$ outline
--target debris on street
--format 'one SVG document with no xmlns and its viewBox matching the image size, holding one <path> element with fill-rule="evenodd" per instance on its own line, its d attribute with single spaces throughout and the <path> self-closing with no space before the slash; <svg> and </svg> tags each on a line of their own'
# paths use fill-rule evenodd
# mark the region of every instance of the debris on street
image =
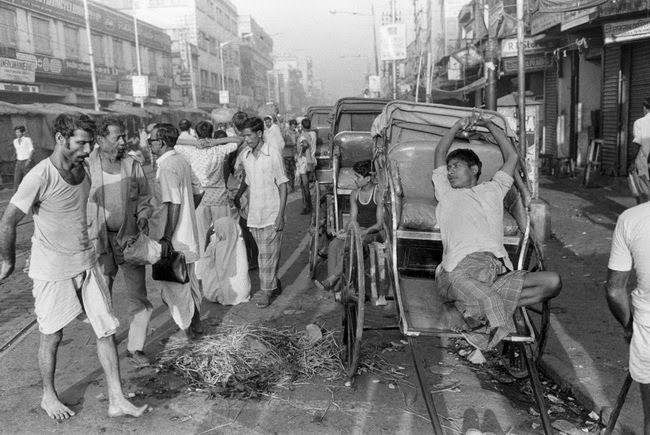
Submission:
<svg viewBox="0 0 650 435">
<path fill-rule="evenodd" d="M 261 326 L 241 325 L 220 327 L 215 333 L 196 341 L 181 345 L 171 345 L 163 351 L 160 362 L 163 367 L 175 370 L 194 386 L 208 389 L 212 395 L 241 398 L 255 398 L 267 393 L 278 387 L 289 387 L 294 383 L 316 376 L 320 376 L 328 380 L 338 378 L 342 372 L 340 357 L 341 350 L 335 339 L 335 331 L 321 331 L 322 337 L 315 339 L 313 328 L 306 332 L 289 329 L 274 329 Z"/>
</svg>

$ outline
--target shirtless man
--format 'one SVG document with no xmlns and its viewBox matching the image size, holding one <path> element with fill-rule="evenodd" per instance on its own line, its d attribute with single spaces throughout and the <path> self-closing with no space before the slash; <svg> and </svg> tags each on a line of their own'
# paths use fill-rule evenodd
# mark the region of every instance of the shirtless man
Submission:
<svg viewBox="0 0 650 435">
<path fill-rule="evenodd" d="M 35 310 L 41 335 L 38 357 L 43 384 L 42 407 L 51 418 L 60 420 L 69 418 L 76 414 L 59 400 L 54 384 L 57 351 L 61 342 L 63 328 L 78 316 L 86 315 L 97 337 L 97 353 L 106 377 L 109 403 L 108 415 L 112 417 L 127 415 L 138 417 L 147 409 L 147 405 L 136 407 L 123 396 L 114 335 L 119 324 L 112 312 L 108 288 L 97 262 L 96 256 L 88 235 L 86 211 L 90 185 L 83 162 L 89 154 L 95 130 L 95 123 L 88 116 L 61 114 L 54 121 L 55 148 L 51 156 L 38 164 L 26 175 L 6 209 L 0 223 L 0 281 L 9 276 L 15 268 L 16 227 L 22 218 L 31 211 L 34 223 L 29 274 L 33 281 L 33 293 L 35 297 Z"/>
<path fill-rule="evenodd" d="M 561 289 L 561 280 L 556 272 L 539 272 L 531 273 L 519 270 L 514 271 L 503 244 L 503 200 L 513 183 L 513 176 L 518 163 L 518 154 L 504 132 L 490 120 L 465 118 L 456 122 L 438 144 L 434 159 L 435 167 L 432 178 L 437 201 L 436 216 L 440 228 L 443 246 L 443 259 L 437 270 L 436 286 L 441 295 L 453 303 L 465 319 L 487 318 L 489 329 L 488 334 L 471 333 L 465 334 L 465 338 L 474 346 L 481 349 L 493 348 L 506 336 L 515 331 L 513 316 L 516 307 L 537 303 L 555 297 Z M 488 129 L 498 144 L 504 157 L 504 164 L 490 181 L 479 184 L 482 162 L 471 149 L 457 149 L 447 154 L 457 133 L 468 128 L 473 124 L 483 126 Z"/>
</svg>

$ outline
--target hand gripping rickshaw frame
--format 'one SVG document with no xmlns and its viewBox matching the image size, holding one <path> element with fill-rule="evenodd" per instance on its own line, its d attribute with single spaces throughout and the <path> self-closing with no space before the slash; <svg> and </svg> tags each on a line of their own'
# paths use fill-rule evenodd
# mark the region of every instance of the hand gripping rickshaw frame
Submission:
<svg viewBox="0 0 650 435">
<path fill-rule="evenodd" d="M 477 110 L 430 104 L 418 104 L 396 101 L 388 104 L 384 111 L 387 126 L 384 130 L 384 149 L 375 152 L 384 160 L 380 165 L 385 170 L 388 183 L 388 197 L 384 202 L 386 219 L 385 228 L 388 236 L 386 242 L 386 266 L 395 296 L 401 332 L 409 340 L 416 371 L 435 434 L 443 434 L 442 427 L 431 395 L 423 382 L 424 376 L 423 358 L 418 352 L 417 340 L 428 336 L 451 337 L 462 337 L 459 333 L 443 329 L 418 330 L 409 324 L 409 293 L 402 289 L 398 258 L 398 243 L 402 240 L 415 240 L 442 244 L 440 232 L 418 231 L 400 228 L 400 191 L 399 180 L 394 171 L 394 164 L 390 158 L 390 129 L 391 117 L 401 110 L 426 111 L 433 113 L 446 113 L 450 119 L 440 123 L 448 129 L 456 119 L 470 115 Z M 518 324 L 518 331 L 504 339 L 504 345 L 519 350 L 529 376 L 535 400 L 539 408 L 544 433 L 553 433 L 545 406 L 542 386 L 536 366 L 544 351 L 549 321 L 549 305 L 546 301 L 534 306 L 519 307 L 516 312 L 523 322 Z M 342 300 L 344 308 L 343 333 L 345 349 L 344 360 L 347 375 L 352 378 L 356 372 L 359 356 L 361 339 L 363 330 L 365 291 L 363 278 L 365 274 L 360 272 L 364 267 L 363 256 L 352 255 L 352 247 L 359 246 L 357 253 L 362 249 L 357 227 L 349 224 L 346 239 L 346 255 L 343 259 L 349 262 L 357 261 L 356 265 L 344 265 L 344 270 L 356 270 L 358 275 L 356 289 L 349 286 L 355 284 L 350 275 L 346 277 L 346 295 Z M 515 209 L 518 213 L 517 225 L 520 230 L 518 234 L 504 237 L 504 243 L 510 252 L 516 251 L 516 269 L 532 271 L 544 270 L 544 264 L 539 245 L 535 239 L 528 207 L 530 196 L 525 174 L 519 171 L 515 174 L 516 198 Z M 482 115 L 492 118 L 498 126 L 507 131 L 506 121 L 496 112 L 481 111 Z M 483 137 L 489 136 L 484 128 Z M 520 156 L 520 166 L 525 167 Z M 514 135 L 510 134 L 511 140 L 515 142 Z M 355 314 L 355 319 L 349 318 Z"/>
</svg>

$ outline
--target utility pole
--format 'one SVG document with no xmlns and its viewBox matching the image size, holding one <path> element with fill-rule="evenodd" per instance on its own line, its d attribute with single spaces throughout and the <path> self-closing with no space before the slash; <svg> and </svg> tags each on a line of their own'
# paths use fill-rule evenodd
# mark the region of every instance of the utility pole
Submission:
<svg viewBox="0 0 650 435">
<path fill-rule="evenodd" d="M 392 96 L 393 100 L 397 100 L 397 87 L 396 66 L 396 62 L 394 59 L 392 62 L 392 73 L 393 89 Z M 392 24 L 396 24 L 396 0 L 391 0 L 391 18 Z"/>
<path fill-rule="evenodd" d="M 495 36 L 496 29 L 492 29 L 488 21 L 488 39 L 485 54 L 485 65 L 484 65 L 487 77 L 485 101 L 485 107 L 489 110 L 496 110 L 497 108 L 496 98 L 497 90 L 496 92 L 497 80 L 496 66 L 497 58 L 497 44 Z M 491 21 L 490 17 L 487 18 Z"/>
<path fill-rule="evenodd" d="M 192 96 L 193 108 L 198 108 L 196 88 L 195 78 L 194 71 L 191 46 L 186 37 L 186 48 L 188 60 L 188 64 L 190 72 L 191 94 Z"/>
<path fill-rule="evenodd" d="M 89 59 L 90 66 L 91 72 L 91 78 L 94 100 L 94 107 L 96 111 L 100 111 L 100 106 L 98 96 L 97 82 L 94 61 L 94 57 L 93 53 L 91 32 L 89 19 L 89 15 L 88 4 L 87 0 L 83 0 L 84 12 L 84 16 L 86 27 L 88 43 Z"/>
<path fill-rule="evenodd" d="M 433 41 L 432 26 L 433 22 L 432 9 L 432 0 L 428 0 L 427 3 L 427 40 L 426 38 L 427 50 L 426 80 L 425 93 L 426 91 L 425 100 L 429 104 L 431 101 L 431 96 L 432 88 L 431 90 L 432 80 L 432 63 Z"/>
<path fill-rule="evenodd" d="M 525 63 L 524 28 L 524 0 L 516 0 L 517 28 L 518 65 L 518 104 L 519 126 L 519 144 L 521 149 L 522 155 L 526 155 L 527 150 L 525 126 L 526 122 L 525 93 Z"/>
<path fill-rule="evenodd" d="M 379 63 L 377 49 L 377 45 L 376 22 L 376 18 L 375 13 L 374 6 L 371 2 L 372 29 L 373 31 L 373 43 L 374 65 L 374 71 L 375 75 L 379 75 Z"/>
<path fill-rule="evenodd" d="M 136 61 L 137 65 L 137 72 L 138 76 L 142 76 L 141 67 L 141 61 L 139 47 L 139 42 L 137 22 L 137 14 L 135 0 L 132 1 L 134 30 L 135 38 Z M 144 97 L 140 97 L 140 107 L 144 109 Z"/>
</svg>

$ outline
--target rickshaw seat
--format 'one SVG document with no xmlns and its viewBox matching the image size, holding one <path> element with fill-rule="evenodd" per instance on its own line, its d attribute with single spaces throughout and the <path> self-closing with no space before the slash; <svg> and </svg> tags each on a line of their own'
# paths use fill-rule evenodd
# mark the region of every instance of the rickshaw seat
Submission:
<svg viewBox="0 0 650 435">
<path fill-rule="evenodd" d="M 333 147 L 335 154 L 339 156 L 339 168 L 352 168 L 356 162 L 367 160 L 373 159 L 373 142 L 370 132 L 354 131 L 344 131 L 337 133 L 333 140 Z"/>
<path fill-rule="evenodd" d="M 409 230 L 419 232 L 417 238 L 421 239 L 426 237 L 423 232 L 439 233 L 439 228 L 436 221 L 435 208 L 437 204 L 434 195 L 434 189 L 431 178 L 434 167 L 434 155 L 437 142 L 425 141 L 410 141 L 389 145 L 388 158 L 391 163 L 392 178 L 398 185 L 403 196 L 397 200 L 401 202 L 398 213 L 400 217 L 398 227 L 401 235 L 407 238 Z M 490 180 L 503 164 L 502 154 L 498 146 L 477 141 L 468 141 L 456 139 L 452 145 L 451 150 L 459 148 L 469 148 L 476 152 L 482 163 L 482 170 L 479 183 Z M 511 237 L 519 236 L 520 232 L 517 222 L 508 212 L 504 210 L 504 236 Z M 432 239 L 439 239 L 440 235 L 432 236 Z"/>
</svg>

